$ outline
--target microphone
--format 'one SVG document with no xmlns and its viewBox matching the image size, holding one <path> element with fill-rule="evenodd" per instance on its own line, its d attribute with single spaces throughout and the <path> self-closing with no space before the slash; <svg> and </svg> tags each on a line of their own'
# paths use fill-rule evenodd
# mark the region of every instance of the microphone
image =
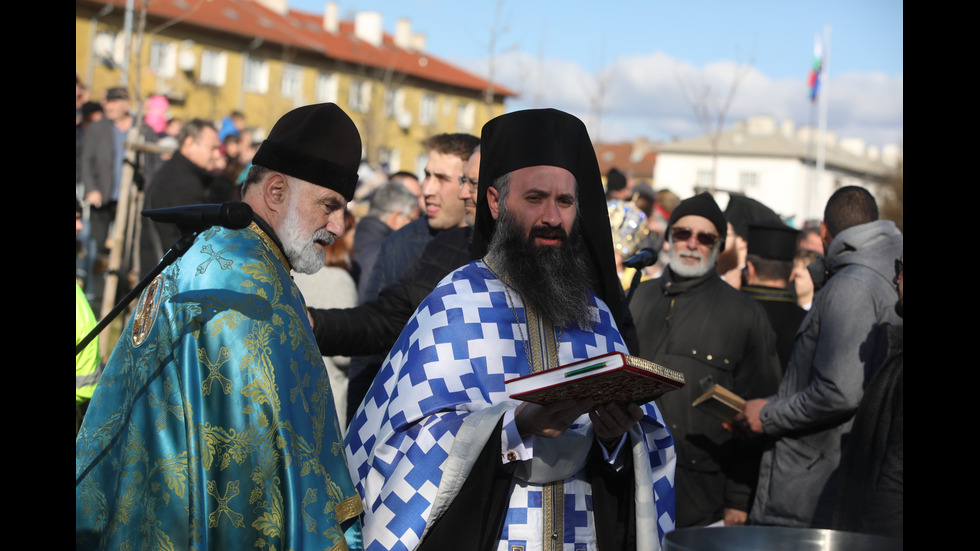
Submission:
<svg viewBox="0 0 980 551">
<path fill-rule="evenodd" d="M 651 248 L 644 248 L 621 263 L 625 267 L 640 269 L 653 264 L 657 261 L 658 257 L 657 253 Z"/>
<path fill-rule="evenodd" d="M 174 223 L 183 231 L 202 231 L 216 225 L 235 230 L 248 227 L 252 220 L 253 211 L 248 204 L 238 201 L 230 201 L 225 203 L 215 204 L 203 204 L 147 210 L 142 210 L 142 215 L 160 223 Z"/>
</svg>

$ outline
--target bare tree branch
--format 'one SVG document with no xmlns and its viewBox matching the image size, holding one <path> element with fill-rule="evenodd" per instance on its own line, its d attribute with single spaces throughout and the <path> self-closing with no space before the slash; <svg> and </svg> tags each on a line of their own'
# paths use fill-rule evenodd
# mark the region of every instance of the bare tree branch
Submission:
<svg viewBox="0 0 980 551">
<path fill-rule="evenodd" d="M 496 65 L 496 52 L 499 39 L 509 31 L 509 26 L 505 20 L 509 20 L 509 16 L 505 17 L 503 14 L 503 0 L 496 0 L 494 7 L 494 12 L 489 31 L 488 54 L 488 69 L 486 82 L 487 84 L 484 94 L 484 99 L 489 115 L 493 116 L 492 109 L 494 101 L 494 81 Z"/>
<path fill-rule="evenodd" d="M 726 118 L 741 83 L 749 75 L 754 64 L 754 55 L 744 64 L 737 64 L 731 79 L 726 88 L 719 93 L 704 76 L 685 78 L 679 74 L 675 74 L 680 89 L 685 101 L 690 107 L 701 130 L 708 140 L 711 148 L 712 164 L 711 184 L 709 191 L 714 192 L 717 188 L 717 177 L 718 147 L 721 135 L 724 130 Z"/>
<path fill-rule="evenodd" d="M 593 130 L 590 134 L 595 143 L 601 142 L 601 129 L 605 106 L 605 100 L 609 91 L 610 85 L 613 81 L 614 72 L 612 67 L 604 67 L 605 63 L 604 57 L 605 53 L 604 43 L 600 50 L 600 58 L 598 64 L 598 68 L 592 74 L 592 82 L 582 87 L 589 90 L 589 101 L 590 109 L 593 125 Z"/>
</svg>

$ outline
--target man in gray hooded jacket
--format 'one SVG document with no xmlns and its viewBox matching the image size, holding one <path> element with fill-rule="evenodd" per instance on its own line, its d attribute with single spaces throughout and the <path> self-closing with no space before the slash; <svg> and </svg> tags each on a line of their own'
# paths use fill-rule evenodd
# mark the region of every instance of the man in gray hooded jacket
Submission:
<svg viewBox="0 0 980 551">
<path fill-rule="evenodd" d="M 894 310 L 895 292 L 892 283 L 894 260 L 902 255 L 903 237 L 892 221 L 879 221 L 876 200 L 864 188 L 849 186 L 837 190 L 828 201 L 820 231 L 827 251 L 823 272 L 830 278 L 814 299 L 814 305 L 799 328 L 789 366 L 776 396 L 747 401 L 736 421 L 749 431 L 774 437 L 762 460 L 756 497 L 749 517 L 754 524 L 829 527 L 836 495 L 841 449 L 851 429 L 853 416 L 861 401 L 864 385 L 884 359 L 887 347 L 881 325 L 901 322 Z"/>
</svg>

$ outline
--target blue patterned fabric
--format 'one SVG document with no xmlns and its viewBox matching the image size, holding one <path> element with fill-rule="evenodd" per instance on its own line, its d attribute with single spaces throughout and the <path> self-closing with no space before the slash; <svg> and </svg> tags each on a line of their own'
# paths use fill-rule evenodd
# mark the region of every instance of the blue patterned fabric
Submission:
<svg viewBox="0 0 980 551">
<path fill-rule="evenodd" d="M 214 227 L 198 237 L 189 252 L 162 273 L 141 297 L 139 306 L 119 340 L 97 388 L 76 443 L 76 548 L 110 549 L 347 549 L 347 538 L 358 547 L 361 504 L 349 477 L 327 375 L 308 322 L 302 296 L 290 278 L 288 264 L 273 241 L 255 224 L 239 232 Z"/>
<path fill-rule="evenodd" d="M 509 400 L 505 392 L 505 380 L 531 373 L 523 341 L 525 313 L 518 294 L 511 290 L 512 309 L 504 285 L 480 260 L 452 272 L 420 306 L 406 326 L 351 423 L 345 440 L 351 474 L 365 504 L 364 541 L 366 550 L 413 549 L 455 495 L 461 480 L 468 476 L 467 458 L 479 454 L 501 417 L 506 425 L 518 403 Z M 632 432 L 623 453 L 632 453 L 637 495 L 637 518 L 640 549 L 658 549 L 665 532 L 673 529 L 673 475 L 675 462 L 673 441 L 654 403 L 643 405 L 645 416 Z M 499 549 L 542 549 L 542 484 L 515 477 Z M 564 549 L 595 548 L 591 491 L 581 469 L 559 463 L 558 468 L 576 472 L 550 480 L 564 480 Z M 562 364 L 613 351 L 625 351 L 625 346 L 606 305 L 594 298 L 596 325 L 592 332 L 566 326 L 560 333 L 559 360 Z M 582 439 L 587 450 L 594 437 L 588 416 L 582 416 L 565 434 Z M 536 439 L 531 453 L 538 454 L 550 444 L 544 439 Z"/>
</svg>

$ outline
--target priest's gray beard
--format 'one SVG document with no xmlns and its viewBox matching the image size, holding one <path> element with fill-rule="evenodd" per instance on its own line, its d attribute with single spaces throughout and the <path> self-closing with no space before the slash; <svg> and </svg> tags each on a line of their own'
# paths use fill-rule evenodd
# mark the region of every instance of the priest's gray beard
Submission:
<svg viewBox="0 0 980 551">
<path fill-rule="evenodd" d="M 323 268 L 326 258 L 326 247 L 332 244 L 334 240 L 333 234 L 322 228 L 312 231 L 304 228 L 297 208 L 290 204 L 278 233 L 283 246 L 283 251 L 290 263 L 293 270 L 300 273 L 313 274 Z M 317 247 L 318 242 L 322 247 Z"/>
<path fill-rule="evenodd" d="M 559 327 L 566 327 L 573 323 L 584 329 L 591 329 L 596 321 L 591 298 L 592 287 L 589 266 L 585 259 L 585 248 L 576 222 L 570 237 L 560 226 L 556 228 L 541 226 L 533 227 L 529 236 L 525 237 L 525 230 L 514 216 L 509 214 L 502 200 L 495 232 L 488 246 L 488 255 L 493 257 L 496 268 L 506 275 L 511 285 L 520 295 L 524 303 L 540 315 L 544 315 Z M 537 236 L 561 239 L 559 246 L 535 246 L 533 239 Z"/>
</svg>

